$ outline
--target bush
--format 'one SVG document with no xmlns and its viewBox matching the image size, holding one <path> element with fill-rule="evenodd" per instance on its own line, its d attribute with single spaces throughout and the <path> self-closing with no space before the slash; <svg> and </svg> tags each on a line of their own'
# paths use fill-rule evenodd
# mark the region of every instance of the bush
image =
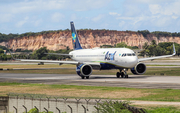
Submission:
<svg viewBox="0 0 180 113">
<path fill-rule="evenodd" d="M 113 102 L 115 101 L 111 101 L 109 102 L 99 103 L 97 108 L 95 105 L 95 107 L 99 112 L 100 113 L 132 113 L 127 109 L 126 109 L 125 105 L 128 105 L 128 102 L 121 102 L 117 101 Z"/>
</svg>

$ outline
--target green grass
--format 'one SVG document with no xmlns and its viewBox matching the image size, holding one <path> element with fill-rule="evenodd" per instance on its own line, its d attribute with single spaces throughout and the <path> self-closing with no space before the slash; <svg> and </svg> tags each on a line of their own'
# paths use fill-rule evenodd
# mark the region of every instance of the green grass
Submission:
<svg viewBox="0 0 180 113">
<path fill-rule="evenodd" d="M 179 109 L 175 107 L 170 106 L 168 107 L 158 107 L 148 108 L 146 109 L 148 113 L 180 113 L 180 109 Z"/>
<path fill-rule="evenodd" d="M 180 68 L 173 68 L 169 67 L 171 68 L 147 68 L 146 73 L 143 75 L 160 75 L 173 76 L 180 76 Z"/>
<path fill-rule="evenodd" d="M 16 68 L 68 68 L 66 69 L 59 69 L 43 70 L 9 70 L 5 71 L 1 70 L 0 73 L 29 73 L 46 74 L 76 74 L 75 67 L 76 69 L 76 66 L 74 65 L 65 64 L 60 66 L 57 64 L 47 64 L 43 65 L 31 64 L 11 64 L 13 65 L 7 64 L 0 64 L 0 68 L 7 68 L 11 69 Z M 168 67 L 170 68 L 147 68 L 146 73 L 143 75 L 157 75 L 174 76 L 180 76 L 180 69 L 178 68 L 174 68 L 170 66 Z M 118 70 L 101 70 L 103 71 L 97 70 L 93 70 L 93 73 L 91 74 L 98 75 L 115 75 L 117 71 L 120 71 Z M 128 73 L 129 75 L 133 75 L 132 74 L 130 70 L 129 68 Z M 154 66 L 160 66 L 158 65 L 151 65 Z M 75 69 L 68 69 L 70 68 L 74 68 Z"/>
<path fill-rule="evenodd" d="M 135 100 L 152 101 L 167 101 L 176 102 L 180 102 L 180 90 L 172 89 L 142 89 L 132 88 L 116 87 L 112 87 L 94 86 L 85 86 L 69 85 L 65 85 L 55 84 L 51 85 L 43 84 L 39 84 L 21 83 L 10 83 L 4 82 L 6 83 L 0 83 L 0 87 L 3 86 L 7 86 L 15 88 L 20 88 L 19 90 L 23 87 L 30 88 L 34 86 L 38 87 L 38 89 L 47 89 L 49 92 L 58 90 L 63 89 L 61 90 L 66 89 L 67 93 L 73 91 L 79 91 L 77 90 L 85 91 L 85 94 L 91 91 L 92 94 L 91 94 L 87 97 L 87 95 L 81 95 L 81 97 L 91 98 L 100 98 L 101 95 L 98 94 L 108 93 L 114 95 L 114 93 L 118 93 L 125 92 L 127 92 L 123 94 L 127 95 L 131 93 L 138 94 L 135 96 L 140 95 L 139 97 L 135 98 L 133 96 L 131 97 L 122 97 L 124 98 L 114 96 L 110 98 L 112 99 L 116 99 L 131 100 Z M 36 91 L 37 89 L 33 89 L 37 93 L 35 94 L 41 93 L 41 95 L 43 91 L 39 92 L 40 91 Z M 70 97 L 74 97 L 73 93 Z M 109 98 L 108 95 L 107 98 Z M 0 94 L 1 96 L 1 91 Z M 17 92 L 20 93 L 22 92 Z M 140 93 L 135 93 L 138 92 Z M 16 93 L 15 91 L 14 93 Z"/>
<path fill-rule="evenodd" d="M 46 70 L 3 70 L 5 71 L 1 70 L 0 73 L 30 73 L 34 74 L 32 73 L 41 74 L 76 74 L 76 70 L 74 69 L 53 69 L 49 70 L 50 69 Z M 180 69 L 178 68 L 147 68 L 146 73 L 143 75 L 154 75 L 169 76 L 180 76 Z M 103 71 L 97 70 L 93 70 L 93 73 L 91 74 L 98 75 L 116 75 L 116 72 L 118 72 L 118 70 L 101 70 Z M 128 74 L 131 75 L 132 75 L 131 71 L 129 70 L 128 69 Z"/>
<path fill-rule="evenodd" d="M 129 100 L 137 100 L 152 101 L 167 101 L 176 102 L 180 102 L 180 90 L 176 89 L 141 89 L 142 93 L 151 93 L 150 95 L 141 97 L 139 98 L 129 98 Z"/>
</svg>

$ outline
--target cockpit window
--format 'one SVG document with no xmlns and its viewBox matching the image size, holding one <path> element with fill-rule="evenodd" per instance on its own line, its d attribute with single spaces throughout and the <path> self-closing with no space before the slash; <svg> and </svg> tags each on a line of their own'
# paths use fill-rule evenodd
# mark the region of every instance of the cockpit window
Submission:
<svg viewBox="0 0 180 113">
<path fill-rule="evenodd" d="M 122 54 L 122 57 L 125 57 L 126 55 L 127 54 Z"/>
</svg>

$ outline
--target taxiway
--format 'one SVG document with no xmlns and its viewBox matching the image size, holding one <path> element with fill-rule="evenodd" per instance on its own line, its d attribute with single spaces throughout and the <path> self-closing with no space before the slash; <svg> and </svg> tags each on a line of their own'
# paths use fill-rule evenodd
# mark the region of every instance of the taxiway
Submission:
<svg viewBox="0 0 180 113">
<path fill-rule="evenodd" d="M 92 75 L 91 74 L 90 79 L 81 79 L 78 75 L 72 74 L 16 74 L 4 73 L 0 73 L 0 82 L 11 82 L 30 83 L 35 83 L 54 84 L 63 84 L 76 85 L 103 86 L 123 87 L 140 88 L 151 88 L 156 89 L 154 88 L 165 89 L 180 89 L 180 77 L 178 76 L 155 76 L 135 75 L 129 75 L 129 78 L 116 78 L 115 75 Z"/>
</svg>

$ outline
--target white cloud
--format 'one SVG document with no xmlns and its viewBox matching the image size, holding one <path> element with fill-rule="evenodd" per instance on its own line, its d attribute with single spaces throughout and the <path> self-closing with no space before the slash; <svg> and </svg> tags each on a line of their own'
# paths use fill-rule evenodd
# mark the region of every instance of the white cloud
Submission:
<svg viewBox="0 0 180 113">
<path fill-rule="evenodd" d="M 115 12 L 109 12 L 109 15 L 114 15 L 112 16 L 119 14 Z"/>
<path fill-rule="evenodd" d="M 71 20 L 74 21 L 78 18 L 77 17 L 76 14 L 72 14 L 71 16 Z"/>
<path fill-rule="evenodd" d="M 1 11 L 5 12 L 18 14 L 16 13 L 22 13 L 31 12 L 36 11 L 34 12 L 50 10 L 61 9 L 70 9 L 74 11 L 85 11 L 93 9 L 98 9 L 107 5 L 108 5 L 109 2 L 113 0 L 76 0 L 78 1 L 70 0 L 23 0 L 25 1 L 11 2 L 5 2 L 9 4 L 3 5 L 5 4 L 0 4 L 0 13 Z M 2 10 L 5 9 L 7 10 Z"/>
<path fill-rule="evenodd" d="M 43 21 L 42 19 L 38 19 L 33 21 L 34 26 L 36 26 L 36 27 L 40 25 Z"/>
<path fill-rule="evenodd" d="M 172 2 L 177 0 L 127 0 L 128 4 L 129 3 L 135 4 L 133 3 L 140 4 L 154 4 L 159 3 Z"/>
<path fill-rule="evenodd" d="M 161 13 L 161 6 L 157 4 L 150 4 L 149 6 L 149 10 L 150 10 L 152 14 L 156 14 Z"/>
<path fill-rule="evenodd" d="M 67 7 L 76 11 L 85 11 L 93 9 L 99 9 L 103 7 L 109 5 L 107 4 L 113 0 L 76 0 L 78 1 L 70 0 L 66 0 L 67 2 L 66 3 L 66 7 Z M 74 4 L 72 3 L 77 2 Z"/>
<path fill-rule="evenodd" d="M 16 27 L 22 27 L 26 22 L 27 24 L 27 22 L 29 18 L 30 17 L 25 17 L 24 19 L 16 23 Z"/>
<path fill-rule="evenodd" d="M 121 21 L 120 23 L 119 21 L 119 26 L 122 27 L 127 23 L 125 21 Z"/>
<path fill-rule="evenodd" d="M 26 1 L 16 2 L 15 3 L 13 2 L 5 5 L 1 4 L 0 7 L 0 12 L 12 13 L 16 14 L 19 13 L 23 13 L 34 12 L 50 10 L 56 9 L 60 9 L 64 8 L 65 0 L 30 0 L 32 1 L 24 0 Z M 7 10 L 2 10 L 5 9 Z"/>
<path fill-rule="evenodd" d="M 101 14 L 99 15 L 98 16 L 93 18 L 92 21 L 96 22 L 100 20 L 105 16 Z"/>
<path fill-rule="evenodd" d="M 123 16 L 125 17 L 117 17 L 116 19 L 129 20 L 133 20 L 135 18 L 133 17 L 127 17 Z"/>
<path fill-rule="evenodd" d="M 57 12 L 53 14 L 52 14 L 51 18 L 53 22 L 60 22 L 60 20 L 61 20 L 66 17 L 62 14 Z"/>
<path fill-rule="evenodd" d="M 12 21 L 13 15 L 9 14 L 1 14 L 0 21 L 1 23 L 6 22 L 10 22 L 11 19 Z"/>
<path fill-rule="evenodd" d="M 116 16 L 120 16 L 122 15 L 115 12 L 109 12 L 109 15 Z"/>
<path fill-rule="evenodd" d="M 179 17 L 177 16 L 172 16 L 173 19 L 177 19 Z"/>
</svg>

